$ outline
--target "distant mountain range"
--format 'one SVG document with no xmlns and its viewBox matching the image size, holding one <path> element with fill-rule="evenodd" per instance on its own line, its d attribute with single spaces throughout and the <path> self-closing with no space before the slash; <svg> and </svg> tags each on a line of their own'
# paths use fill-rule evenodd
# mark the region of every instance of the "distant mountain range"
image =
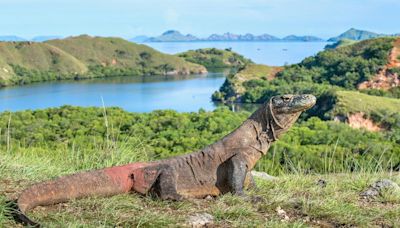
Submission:
<svg viewBox="0 0 400 228">
<path fill-rule="evenodd" d="M 190 42 L 213 41 L 265 41 L 296 42 L 320 42 L 325 41 L 332 42 L 336 42 L 343 39 L 354 40 L 362 40 L 386 36 L 399 36 L 400 34 L 380 34 L 368 31 L 351 28 L 338 36 L 330 38 L 327 40 L 314 36 L 301 36 L 291 35 L 281 38 L 269 34 L 255 35 L 248 33 L 243 35 L 239 34 L 230 33 L 218 34 L 213 34 L 205 38 L 200 38 L 190 34 L 185 35 L 175 30 L 169 30 L 160 35 L 156 37 L 140 36 L 130 39 L 130 41 L 137 42 Z"/>
<path fill-rule="evenodd" d="M 190 34 L 185 35 L 175 30 L 168 30 L 159 36 L 155 37 L 140 36 L 130 39 L 130 41 L 137 42 L 190 42 L 213 41 L 283 41 L 290 42 L 294 41 L 313 42 L 320 42 L 325 40 L 318 37 L 312 36 L 297 36 L 293 35 L 287 36 L 283 38 L 279 38 L 275 36 L 267 34 L 258 35 L 254 35 L 249 33 L 243 35 L 239 34 L 229 33 L 225 33 L 221 35 L 219 34 L 213 34 L 206 38 L 200 38 Z"/>
<path fill-rule="evenodd" d="M 355 41 L 363 40 L 380 37 L 391 36 L 399 36 L 400 34 L 380 34 L 368 31 L 351 28 L 351 29 L 348 30 L 336 37 L 329 38 L 327 41 L 330 42 L 336 42 L 340 40 L 346 39 L 351 40 L 357 40 Z"/>
<path fill-rule="evenodd" d="M 8 35 L 10 36 L 0 36 L 0 41 L 4 41 L 8 42 L 15 41 L 13 42 L 27 41 L 42 42 L 55 39 L 60 39 L 64 37 L 60 36 L 47 36 L 49 35 L 41 36 L 37 36 L 31 39 L 27 39 L 13 35 Z"/>
<path fill-rule="evenodd" d="M 205 38 L 197 37 L 191 34 L 187 34 L 185 35 L 176 30 L 169 30 L 163 33 L 159 36 L 154 37 L 144 36 L 146 35 L 137 36 L 128 40 L 136 43 L 157 42 L 193 42 L 216 41 L 253 41 L 276 42 L 321 42 L 325 41 L 332 42 L 336 42 L 343 39 L 356 40 L 356 41 L 387 36 L 400 36 L 400 33 L 394 34 L 381 34 L 373 32 L 351 28 L 338 36 L 332 37 L 327 40 L 314 36 L 307 35 L 303 36 L 291 35 L 281 38 L 268 34 L 255 35 L 250 33 L 242 34 L 227 33 L 221 34 L 213 34 Z M 0 41 L 27 41 L 42 42 L 50 40 L 64 38 L 60 36 L 38 36 L 31 39 L 27 39 L 12 35 L 0 36 Z"/>
</svg>

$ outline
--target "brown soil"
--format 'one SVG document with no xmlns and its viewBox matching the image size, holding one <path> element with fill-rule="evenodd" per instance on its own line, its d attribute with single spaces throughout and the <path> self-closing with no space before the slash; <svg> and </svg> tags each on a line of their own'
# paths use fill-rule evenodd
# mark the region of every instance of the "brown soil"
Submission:
<svg viewBox="0 0 400 228">
<path fill-rule="evenodd" d="M 388 57 L 388 62 L 374 77 L 374 78 L 369 81 L 367 81 L 363 82 L 358 85 L 358 89 L 362 90 L 363 89 L 378 89 L 387 90 L 391 88 L 400 86 L 400 75 L 396 74 L 389 73 L 389 69 L 394 68 L 400 68 L 400 61 L 398 58 L 400 55 L 400 38 L 398 38 L 393 42 L 393 47 Z"/>
<path fill-rule="evenodd" d="M 384 129 L 378 125 L 371 120 L 372 119 L 365 118 L 365 114 L 363 112 L 359 112 L 359 113 L 350 114 L 347 118 L 347 123 L 348 123 L 350 127 L 357 129 L 363 128 L 368 130 L 369 131 L 376 132 L 381 131 Z"/>
</svg>

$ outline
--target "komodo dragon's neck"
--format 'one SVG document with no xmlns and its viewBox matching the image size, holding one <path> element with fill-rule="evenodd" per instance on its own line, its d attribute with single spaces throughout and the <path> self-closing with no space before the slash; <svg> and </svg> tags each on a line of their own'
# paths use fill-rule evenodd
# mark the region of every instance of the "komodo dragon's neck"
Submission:
<svg viewBox="0 0 400 228">
<path fill-rule="evenodd" d="M 261 157 L 262 155 L 266 153 L 270 146 L 284 130 L 281 125 L 277 122 L 271 109 L 270 108 L 269 103 L 264 104 L 234 131 L 223 138 L 200 151 L 210 153 L 214 156 L 220 157 L 219 161 L 223 162 L 241 151 L 253 151 Z"/>
</svg>

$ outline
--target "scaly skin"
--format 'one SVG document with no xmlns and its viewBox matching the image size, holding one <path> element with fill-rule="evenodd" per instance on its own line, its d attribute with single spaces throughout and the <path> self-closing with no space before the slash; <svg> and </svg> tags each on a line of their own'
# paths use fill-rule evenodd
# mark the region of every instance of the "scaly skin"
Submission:
<svg viewBox="0 0 400 228">
<path fill-rule="evenodd" d="M 200 198 L 210 195 L 215 196 L 229 192 L 239 195 L 244 195 L 244 190 L 251 181 L 250 172 L 261 157 L 266 153 L 273 142 L 293 125 L 301 113 L 315 104 L 316 98 L 311 95 L 285 95 L 274 97 L 260 108 L 235 130 L 220 140 L 196 152 L 159 161 L 151 162 L 136 163 L 76 174 L 41 183 L 34 185 L 23 192 L 17 202 L 19 210 L 17 217 L 22 222 L 29 225 L 40 226 L 23 214 L 37 206 L 49 205 L 83 197 L 94 196 L 109 196 L 133 191 L 145 195 L 149 194 L 158 196 L 162 199 L 180 200 L 186 198 Z"/>
</svg>

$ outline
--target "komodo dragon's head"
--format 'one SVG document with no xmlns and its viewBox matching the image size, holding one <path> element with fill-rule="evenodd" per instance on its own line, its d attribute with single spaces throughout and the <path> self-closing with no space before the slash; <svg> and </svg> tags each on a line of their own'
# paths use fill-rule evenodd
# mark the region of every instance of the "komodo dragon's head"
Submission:
<svg viewBox="0 0 400 228">
<path fill-rule="evenodd" d="M 298 118 L 302 112 L 310 108 L 315 105 L 316 101 L 316 97 L 312 95 L 308 94 L 298 95 L 292 95 L 288 94 L 288 95 L 275 96 L 270 99 L 266 106 L 268 124 L 272 130 L 273 136 L 275 140 L 280 135 L 288 130 L 294 123 Z"/>
</svg>

